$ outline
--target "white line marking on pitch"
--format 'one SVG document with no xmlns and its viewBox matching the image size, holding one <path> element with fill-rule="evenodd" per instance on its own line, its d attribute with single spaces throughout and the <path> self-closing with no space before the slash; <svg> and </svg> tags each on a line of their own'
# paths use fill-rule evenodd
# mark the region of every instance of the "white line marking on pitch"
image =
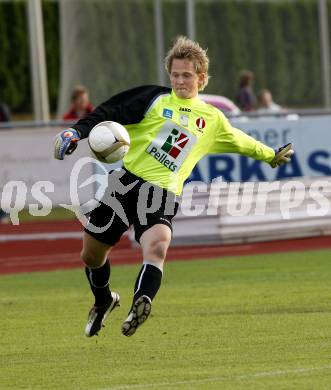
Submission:
<svg viewBox="0 0 331 390">
<path fill-rule="evenodd" d="M 121 386 L 103 388 L 97 390 L 125 390 L 146 388 L 155 387 L 170 387 L 178 385 L 202 384 L 207 383 L 213 382 L 230 381 L 244 379 L 249 379 L 254 378 L 265 377 L 280 376 L 290 374 L 305 373 L 315 371 L 330 370 L 331 366 L 323 366 L 325 367 L 307 368 L 300 368 L 289 370 L 282 370 L 267 372 L 260 372 L 235 376 L 212 377 L 203 379 L 187 380 L 172 382 L 160 382 L 143 384 L 119 385 Z"/>
<path fill-rule="evenodd" d="M 43 240 L 48 240 L 71 239 L 81 239 L 84 233 L 80 232 L 72 231 L 70 232 L 56 232 L 38 233 L 16 234 L 12 234 L 0 235 L 0 242 L 16 241 L 20 241 Z"/>
</svg>

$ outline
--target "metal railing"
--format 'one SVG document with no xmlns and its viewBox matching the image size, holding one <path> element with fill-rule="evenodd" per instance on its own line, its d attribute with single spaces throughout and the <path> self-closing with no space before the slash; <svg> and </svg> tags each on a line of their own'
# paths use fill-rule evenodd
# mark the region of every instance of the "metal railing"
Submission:
<svg viewBox="0 0 331 390">
<path fill-rule="evenodd" d="M 331 115 L 331 109 L 321 108 L 311 108 L 309 109 L 290 109 L 279 112 L 271 113 L 265 113 L 261 114 L 257 112 L 241 112 L 240 114 L 236 114 L 226 113 L 226 116 L 230 119 L 242 119 L 246 120 L 259 118 L 286 119 L 290 120 L 299 119 L 300 117 L 313 116 L 320 116 Z M 53 127 L 66 128 L 72 126 L 75 122 L 70 121 L 58 120 L 52 120 L 48 121 L 26 121 L 4 122 L 0 123 L 0 130 L 12 129 L 16 129 L 49 127 Z"/>
</svg>

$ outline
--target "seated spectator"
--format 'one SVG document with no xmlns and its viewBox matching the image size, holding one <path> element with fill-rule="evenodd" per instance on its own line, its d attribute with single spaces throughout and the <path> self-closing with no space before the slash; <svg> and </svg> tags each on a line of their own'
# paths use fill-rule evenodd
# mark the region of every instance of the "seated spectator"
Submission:
<svg viewBox="0 0 331 390">
<path fill-rule="evenodd" d="M 71 101 L 71 105 L 69 109 L 63 116 L 63 120 L 76 120 L 81 118 L 93 111 L 93 107 L 89 100 L 89 93 L 87 89 L 83 86 L 77 86 L 72 90 Z"/>
<path fill-rule="evenodd" d="M 262 89 L 258 94 L 258 96 L 257 113 L 261 114 L 270 113 L 275 113 L 283 111 L 282 107 L 274 102 L 273 99 L 272 95 L 270 91 L 266 89 Z"/>
<path fill-rule="evenodd" d="M 10 120 L 10 111 L 7 105 L 1 102 L 0 103 L 0 122 L 9 122 Z"/>
<path fill-rule="evenodd" d="M 246 70 L 241 72 L 239 82 L 239 90 L 236 96 L 236 100 L 237 104 L 242 111 L 251 111 L 255 109 L 256 103 L 256 99 L 252 88 L 254 80 L 254 74 L 250 71 Z"/>
</svg>

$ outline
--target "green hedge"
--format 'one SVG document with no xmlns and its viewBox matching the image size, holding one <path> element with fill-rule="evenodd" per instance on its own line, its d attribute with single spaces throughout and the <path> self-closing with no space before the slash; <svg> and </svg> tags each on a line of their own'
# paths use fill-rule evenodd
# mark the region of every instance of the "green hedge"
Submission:
<svg viewBox="0 0 331 390">
<path fill-rule="evenodd" d="M 59 49 L 60 51 L 59 30 L 59 8 L 57 2 L 43 1 L 43 16 L 45 36 L 45 46 L 48 78 L 48 82 L 50 105 L 51 110 L 55 111 L 57 107 L 60 69 L 60 56 Z"/>
<path fill-rule="evenodd" d="M 27 11 L 25 2 L 17 1 L 0 2 L 0 100 L 5 102 L 11 107 L 12 111 L 21 112 L 31 112 L 32 106 L 29 60 L 29 53 L 28 28 L 26 15 Z M 59 80 L 59 38 L 58 15 L 58 3 L 46 1 L 43 4 L 44 30 L 45 30 L 46 52 L 50 102 L 52 110 L 56 109 Z"/>
<path fill-rule="evenodd" d="M 322 104 L 322 99 L 320 73 L 320 55 L 318 35 L 317 2 L 313 0 L 301 0 L 285 1 L 280 0 L 273 2 L 233 1 L 201 2 L 197 7 L 197 36 L 204 46 L 208 46 L 211 59 L 211 73 L 213 80 L 207 91 L 226 95 L 234 99 L 237 89 L 238 75 L 241 69 L 251 69 L 255 74 L 256 81 L 255 89 L 269 88 L 273 93 L 275 100 L 285 105 L 305 106 Z"/>
<path fill-rule="evenodd" d="M 225 95 L 233 99 L 237 89 L 238 74 L 241 69 L 250 69 L 255 73 L 256 79 L 255 89 L 270 88 L 276 101 L 287 106 L 318 106 L 322 103 L 319 38 L 318 33 L 317 0 L 281 0 L 264 2 L 224 0 L 196 0 L 196 38 L 202 45 L 208 47 L 208 52 L 211 59 L 211 82 L 206 92 Z M 0 100 L 7 102 L 14 112 L 31 112 L 31 90 L 29 64 L 28 33 L 25 2 L 24 1 L 0 2 Z M 59 4 L 55 1 L 43 1 L 43 8 L 50 101 L 52 111 L 56 110 L 59 82 Z M 127 83 L 138 84 L 142 81 L 150 81 L 151 77 L 156 77 L 155 66 L 155 49 L 151 39 L 149 44 L 140 46 L 144 57 L 144 69 L 150 75 L 144 77 L 141 65 L 130 62 L 113 65 L 112 73 L 119 75 L 130 75 L 127 82 L 121 77 L 115 78 L 113 90 L 122 89 Z M 163 0 L 165 43 L 166 49 L 177 34 L 186 34 L 185 1 Z M 135 2 L 131 0 L 121 1 L 107 0 L 116 6 L 116 12 L 109 12 L 108 17 L 111 28 L 117 23 L 124 23 L 118 17 L 119 7 L 123 15 L 135 13 L 140 26 L 149 26 L 153 35 L 151 0 L 142 0 Z M 122 27 L 128 37 L 128 42 L 133 42 L 139 48 L 139 42 L 135 42 L 135 28 L 140 27 L 132 23 L 125 23 Z M 330 28 L 331 32 L 331 0 L 329 4 Z M 101 0 L 95 3 L 102 8 Z"/>
<path fill-rule="evenodd" d="M 30 109 L 30 83 L 28 63 L 28 42 L 26 38 L 26 32 L 27 30 L 24 4 L 19 2 L 4 2 L 0 4 L 0 100 L 7 102 L 13 108 L 19 110 Z"/>
</svg>

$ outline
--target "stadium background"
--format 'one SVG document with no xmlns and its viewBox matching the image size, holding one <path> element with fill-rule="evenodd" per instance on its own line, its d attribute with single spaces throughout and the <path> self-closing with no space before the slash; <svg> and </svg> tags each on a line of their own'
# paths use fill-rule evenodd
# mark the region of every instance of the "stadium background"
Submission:
<svg viewBox="0 0 331 390">
<path fill-rule="evenodd" d="M 287 106 L 306 107 L 322 105 L 319 33 L 317 0 L 273 1 L 197 1 L 195 2 L 196 28 L 196 37 L 203 45 L 208 47 L 211 60 L 211 75 L 213 80 L 206 92 L 225 95 L 233 99 L 236 92 L 238 73 L 241 69 L 249 68 L 255 73 L 257 90 L 267 86 L 273 92 L 275 101 Z M 56 112 L 59 101 L 61 111 L 67 104 L 72 86 L 80 81 L 91 90 L 93 100 L 96 104 L 112 94 L 131 86 L 143 83 L 153 83 L 157 82 L 155 35 L 152 0 L 122 0 L 100 1 L 42 1 L 43 8 L 49 92 L 52 111 Z M 0 49 L 2 54 L 0 58 L 0 83 L 2 99 L 7 102 L 14 111 L 31 112 L 31 90 L 29 72 L 29 53 L 27 35 L 26 4 L 22 1 L 1 1 L 0 6 Z M 163 0 L 164 47 L 168 47 L 176 35 L 186 33 L 185 1 Z M 60 73 L 64 79 L 61 84 Z"/>
<path fill-rule="evenodd" d="M 276 1 L 212 1 L 195 0 L 195 38 L 210 50 L 212 79 L 207 92 L 234 97 L 239 71 L 246 67 L 255 72 L 257 90 L 266 86 L 272 90 L 275 100 L 299 113 L 297 118 L 246 118 L 240 126 L 263 136 L 272 130 L 279 136 L 289 128 L 298 141 L 297 160 L 303 168 L 299 182 L 304 184 L 302 205 L 292 209 L 288 220 L 280 213 L 280 193 L 276 192 L 268 203 L 267 214 L 258 218 L 251 213 L 243 217 L 230 215 L 222 202 L 228 194 L 223 194 L 217 216 L 186 217 L 180 213 L 176 222 L 173 246 L 169 252 L 164 284 L 153 310 L 153 317 L 132 340 L 125 340 L 118 331 L 130 300 L 132 282 L 142 256 L 127 234 L 112 254 L 114 287 L 120 290 L 123 306 L 113 317 L 97 340 L 88 341 L 81 335 L 91 298 L 79 260 L 81 226 L 73 214 L 59 207 L 46 216 L 32 217 L 26 207 L 19 212 L 20 225 L 0 224 L 0 302 L 2 313 L 0 321 L 0 389 L 161 389 L 286 389 L 301 388 L 326 389 L 330 388 L 331 252 L 331 162 L 330 110 L 325 108 L 318 9 L 319 1 L 312 0 Z M 60 0 L 42 2 L 49 93 L 52 118 L 56 118 L 67 107 L 71 88 L 78 83 L 87 85 L 96 104 L 114 93 L 137 84 L 158 82 L 154 18 L 155 0 Z M 86 144 L 60 166 L 52 157 L 52 139 L 61 126 L 59 122 L 41 123 L 33 122 L 27 14 L 27 1 L 0 1 L 0 98 L 11 107 L 15 123 L 0 126 L 0 197 L 3 206 L 3 188 L 11 180 L 22 180 L 27 186 L 29 203 L 37 203 L 30 192 L 34 181 L 51 179 L 56 183 L 55 204 L 66 203 L 70 171 L 77 158 L 88 155 Z M 187 34 L 186 1 L 161 0 L 165 51 L 177 34 Z M 323 181 L 328 213 L 310 217 L 305 210 L 312 201 L 308 188 L 317 181 Z M 259 180 L 260 168 L 248 167 L 240 173 L 232 172 L 237 181 L 251 171 L 253 180 Z M 318 151 L 320 171 L 304 165 Z M 209 159 L 199 169 L 210 178 Z M 281 185 L 290 185 L 296 177 L 290 172 Z M 229 156 L 216 156 L 213 161 L 215 166 Z M 205 194 L 197 194 L 195 201 L 206 203 Z M 268 169 L 262 168 L 267 180 L 273 180 Z M 86 198 L 92 194 L 92 188 L 84 189 Z M 238 188 L 238 194 L 244 195 L 243 182 Z M 238 199 L 233 194 L 232 202 L 235 210 Z M 331 1 L 326 1 L 329 21 Z M 233 159 L 236 167 L 244 164 Z"/>
</svg>

